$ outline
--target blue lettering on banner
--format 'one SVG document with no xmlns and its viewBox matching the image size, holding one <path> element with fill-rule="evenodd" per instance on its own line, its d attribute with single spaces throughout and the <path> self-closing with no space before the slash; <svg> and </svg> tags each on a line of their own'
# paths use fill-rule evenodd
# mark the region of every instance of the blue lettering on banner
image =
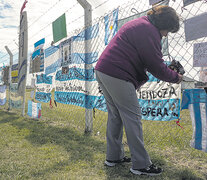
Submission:
<svg viewBox="0 0 207 180">
<path fill-rule="evenodd" d="M 138 100 L 141 106 L 142 119 L 147 120 L 164 121 L 168 121 L 172 120 L 177 119 L 180 117 L 180 99 L 174 99 L 156 100 L 146 100 L 140 99 Z"/>
<path fill-rule="evenodd" d="M 59 50 L 59 47 L 57 46 L 50 46 L 49 48 L 45 49 L 45 58 L 46 58 L 50 56 L 53 54 L 58 50 Z"/>
<path fill-rule="evenodd" d="M 94 76 L 94 69 L 85 69 L 87 70 L 83 69 L 74 67 L 70 68 L 69 67 L 69 71 L 68 74 L 62 74 L 62 70 L 59 70 L 56 74 L 55 80 L 62 81 L 64 81 L 76 79 L 86 81 L 94 81 L 96 80 Z"/>
<path fill-rule="evenodd" d="M 82 93 L 74 92 L 59 92 L 55 91 L 55 93 L 54 97 L 55 101 L 61 103 L 66 104 L 70 104 L 78 106 L 89 109 L 93 109 L 94 108 L 104 111 L 106 111 L 106 105 L 105 100 L 103 96 L 96 96 L 86 95 Z M 87 101 L 87 105 L 86 103 Z"/>
<path fill-rule="evenodd" d="M 54 76 L 47 76 L 46 74 L 43 74 L 35 76 L 37 77 L 37 82 L 36 80 L 37 84 L 45 83 L 46 84 L 52 84 L 52 77 Z"/>
<path fill-rule="evenodd" d="M 35 99 L 41 102 L 45 102 L 46 103 L 50 101 L 51 97 L 51 93 L 37 92 L 36 91 L 35 98 Z"/>
</svg>

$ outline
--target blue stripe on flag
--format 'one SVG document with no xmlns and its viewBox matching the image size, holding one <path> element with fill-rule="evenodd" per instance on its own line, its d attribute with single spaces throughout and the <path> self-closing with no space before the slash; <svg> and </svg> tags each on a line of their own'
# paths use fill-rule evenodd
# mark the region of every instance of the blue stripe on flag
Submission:
<svg viewBox="0 0 207 180">
<path fill-rule="evenodd" d="M 45 74 L 48 75 L 48 74 L 56 72 L 56 71 L 60 66 L 61 68 L 61 65 L 62 59 L 58 59 L 58 60 L 49 66 L 45 68 Z"/>
<path fill-rule="evenodd" d="M 39 111 L 41 111 L 41 104 L 39 103 L 34 103 L 33 101 L 29 100 L 28 103 L 28 109 L 27 114 L 31 117 L 35 118 L 39 118 Z"/>
<path fill-rule="evenodd" d="M 92 52 L 90 53 L 72 53 L 72 62 L 70 63 L 75 64 L 83 64 L 81 63 L 91 64 L 97 61 L 98 59 L 98 52 Z M 86 61 L 87 59 L 87 63 Z"/>
<path fill-rule="evenodd" d="M 1 93 L 4 98 L 5 96 L 5 98 L 1 99 L 0 100 L 0 105 L 5 105 L 6 101 L 6 90 L 6 85 L 1 85 L 0 88 L 0 93 Z"/>
<path fill-rule="evenodd" d="M 59 51 L 59 47 L 57 46 L 52 46 L 46 49 L 45 50 L 45 58 L 49 57 L 50 56 L 56 52 L 58 49 Z"/>
<path fill-rule="evenodd" d="M 0 103 L 1 107 L 3 104 L 4 106 L 6 102 L 6 98 L 2 99 L 0 99 Z"/>
<path fill-rule="evenodd" d="M 6 90 L 6 85 L 0 85 L 0 93 L 4 93 Z"/>
<path fill-rule="evenodd" d="M 78 34 L 78 35 L 73 37 L 73 41 L 80 41 L 89 40 L 94 38 L 98 36 L 99 30 L 99 25 L 98 23 L 96 24 L 92 26 L 91 26 Z"/>
<path fill-rule="evenodd" d="M 32 101 L 29 100 L 28 103 L 28 110 L 27 114 L 31 117 L 32 117 Z"/>
<path fill-rule="evenodd" d="M 194 110 L 195 122 L 195 148 L 201 150 L 202 150 L 202 122 L 201 117 L 200 104 L 198 103 L 194 103 L 193 106 Z"/>
<path fill-rule="evenodd" d="M 182 103 L 181 104 L 181 109 L 188 109 L 189 104 L 200 103 L 207 103 L 207 97 L 206 93 L 204 89 L 187 89 L 183 91 Z"/>
<path fill-rule="evenodd" d="M 40 49 L 36 50 L 34 53 L 33 51 L 32 58 L 33 60 L 35 57 L 40 55 Z"/>
<path fill-rule="evenodd" d="M 39 45 L 43 45 L 45 42 L 45 38 L 42 39 L 38 41 L 34 44 L 34 48 L 38 47 Z"/>
<path fill-rule="evenodd" d="M 118 30 L 118 9 L 114 9 L 116 10 L 113 10 L 112 16 L 111 14 L 109 14 L 104 17 L 105 25 L 105 45 L 109 45 L 108 44 L 112 38 L 113 37 L 114 37 Z M 111 35 L 111 39 L 110 37 Z"/>
</svg>

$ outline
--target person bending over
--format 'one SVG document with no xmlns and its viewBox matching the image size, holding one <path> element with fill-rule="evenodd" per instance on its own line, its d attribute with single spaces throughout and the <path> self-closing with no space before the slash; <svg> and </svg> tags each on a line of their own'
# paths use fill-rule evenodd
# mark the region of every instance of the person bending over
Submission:
<svg viewBox="0 0 207 180">
<path fill-rule="evenodd" d="M 147 71 L 160 80 L 172 83 L 180 83 L 182 79 L 182 75 L 174 71 L 167 67 L 162 58 L 161 45 L 161 40 L 163 36 L 167 36 L 169 32 L 174 33 L 179 30 L 179 18 L 175 10 L 168 6 L 156 6 L 146 14 L 148 15 L 130 21 L 123 25 L 110 42 L 101 55 L 95 67 L 95 71 L 97 80 L 106 100 L 108 115 L 106 138 L 107 140 L 107 148 L 105 165 L 110 166 L 114 166 L 119 163 L 128 162 L 132 161 L 132 166 L 129 170 L 134 174 L 138 174 L 157 175 L 161 173 L 162 169 L 157 167 L 152 163 L 148 154 L 144 146 L 141 118 L 141 112 L 136 93 L 137 90 L 149 79 L 146 73 Z M 131 158 L 125 157 L 122 141 L 123 133 L 123 128 L 124 126 L 131 157 Z"/>
</svg>

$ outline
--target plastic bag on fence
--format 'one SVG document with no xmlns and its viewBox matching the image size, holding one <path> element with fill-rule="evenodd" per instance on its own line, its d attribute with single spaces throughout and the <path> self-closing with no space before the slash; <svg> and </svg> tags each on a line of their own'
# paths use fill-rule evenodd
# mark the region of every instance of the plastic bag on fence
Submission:
<svg viewBox="0 0 207 180">
<path fill-rule="evenodd" d="M 204 89 L 186 89 L 185 91 L 184 89 L 182 100 L 181 109 L 189 109 L 192 122 L 193 130 L 193 134 L 191 142 L 191 147 L 195 148 L 196 149 L 201 150 L 205 152 L 207 152 L 207 95 Z"/>
</svg>

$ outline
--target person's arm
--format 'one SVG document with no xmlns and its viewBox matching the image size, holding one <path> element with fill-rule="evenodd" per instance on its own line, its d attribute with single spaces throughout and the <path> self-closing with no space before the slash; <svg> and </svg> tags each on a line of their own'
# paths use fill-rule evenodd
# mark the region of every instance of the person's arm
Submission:
<svg viewBox="0 0 207 180">
<path fill-rule="evenodd" d="M 141 44 L 137 44 L 137 49 L 142 61 L 142 62 L 149 72 L 154 76 L 159 79 L 167 82 L 176 83 L 181 81 L 182 79 L 182 77 L 176 72 L 172 70 L 165 64 L 163 59 L 162 58 L 161 46 L 159 34 L 152 34 L 152 32 L 150 31 L 145 31 L 141 37 L 140 35 L 139 42 L 144 42 L 140 45 Z"/>
</svg>

